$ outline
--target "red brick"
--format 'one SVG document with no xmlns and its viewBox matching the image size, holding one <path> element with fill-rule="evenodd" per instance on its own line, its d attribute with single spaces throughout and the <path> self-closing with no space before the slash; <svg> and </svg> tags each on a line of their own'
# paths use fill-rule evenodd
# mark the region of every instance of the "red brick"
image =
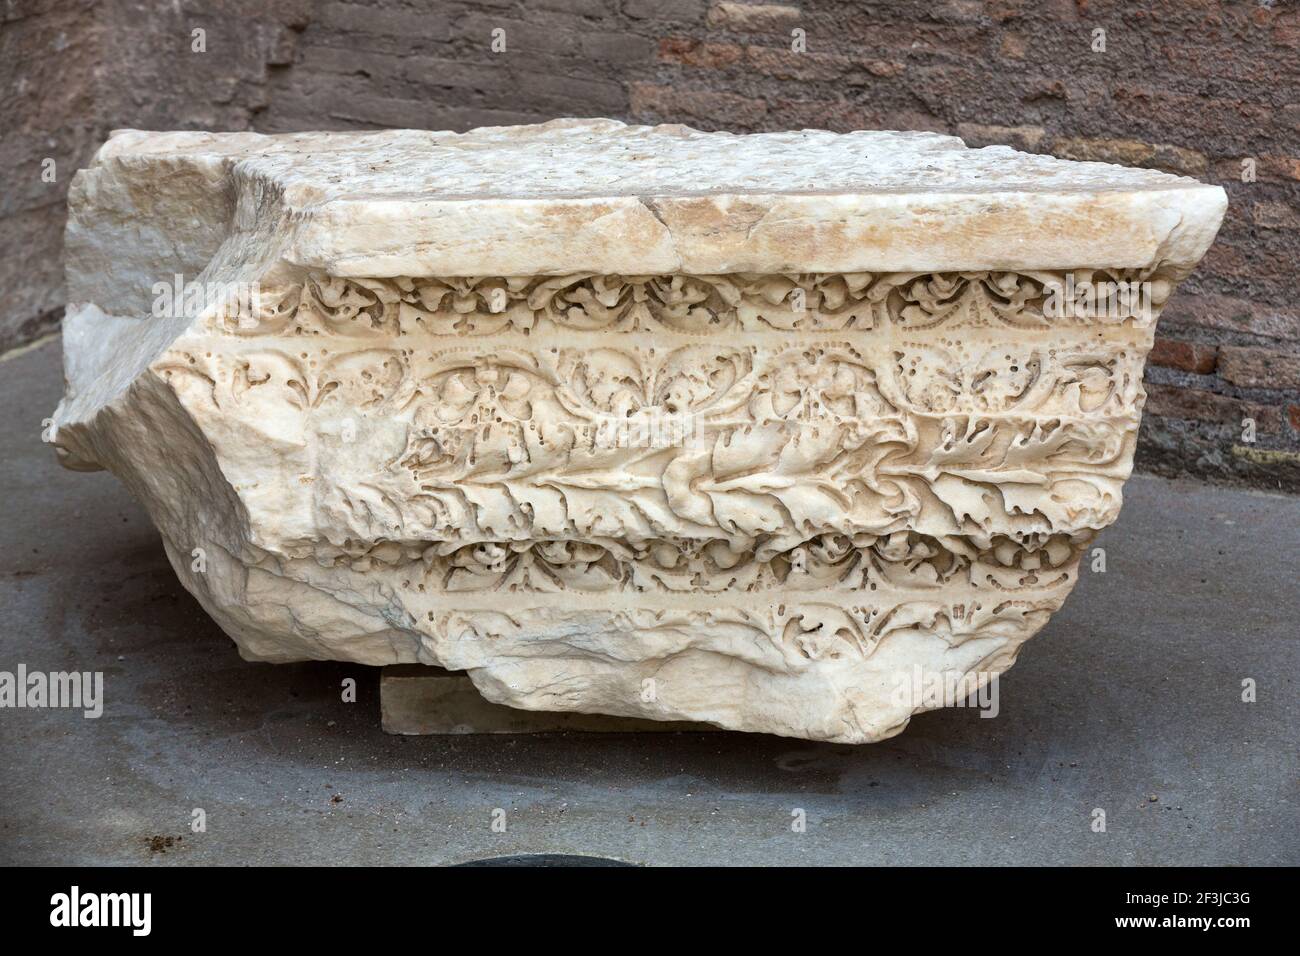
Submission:
<svg viewBox="0 0 1300 956">
<path fill-rule="evenodd" d="M 638 82 L 631 85 L 631 112 L 640 115 L 653 114 L 657 117 L 670 118 L 674 121 L 705 121 L 720 128 L 752 127 L 762 120 L 768 109 L 765 101 L 728 93 L 681 90 L 671 87 Z"/>
<path fill-rule="evenodd" d="M 1223 379 L 1241 387 L 1278 388 L 1285 389 L 1300 388 L 1300 355 L 1255 347 L 1224 346 L 1220 353 L 1219 373 Z"/>
<path fill-rule="evenodd" d="M 1243 160 L 1255 160 L 1255 182 L 1280 182 L 1288 186 L 1300 178 L 1300 160 L 1293 156 L 1228 156 L 1213 162 L 1214 177 L 1226 187 L 1242 181 Z"/>
<path fill-rule="evenodd" d="M 1262 227 L 1268 229 L 1300 229 L 1300 214 L 1292 206 L 1280 201 L 1254 203 L 1252 213 L 1255 222 Z"/>
<path fill-rule="evenodd" d="M 772 105 L 773 113 L 789 128 L 825 129 L 840 132 L 862 129 L 886 128 L 886 112 L 843 100 L 794 100 L 780 99 Z"/>
<path fill-rule="evenodd" d="M 1217 359 L 1217 349 L 1213 346 L 1173 339 L 1157 338 L 1148 360 L 1152 364 L 1198 374 L 1208 374 L 1214 371 Z"/>
<path fill-rule="evenodd" d="M 683 37 L 666 37 L 660 41 L 658 57 L 661 62 L 674 63 L 688 66 L 706 68 L 723 68 L 739 62 L 745 57 L 743 48 L 734 44 L 707 43 L 695 39 Z"/>
<path fill-rule="evenodd" d="M 1288 156 L 1263 156 L 1257 166 L 1257 175 L 1261 170 L 1266 173 L 1269 180 L 1300 180 L 1300 158 Z M 1266 178 L 1264 175 L 1259 178 Z"/>
<path fill-rule="evenodd" d="M 1144 386 L 1147 393 L 1146 414 L 1161 417 L 1238 426 L 1246 418 L 1255 419 L 1257 433 L 1273 433 L 1281 430 L 1283 418 L 1281 406 L 1260 405 L 1202 389 L 1181 388 L 1176 386 L 1149 383 Z"/>
<path fill-rule="evenodd" d="M 829 80 L 842 76 L 854 68 L 854 61 L 848 57 L 807 52 L 797 53 L 784 48 L 749 46 L 746 50 L 747 62 L 760 72 L 784 80 Z"/>
</svg>

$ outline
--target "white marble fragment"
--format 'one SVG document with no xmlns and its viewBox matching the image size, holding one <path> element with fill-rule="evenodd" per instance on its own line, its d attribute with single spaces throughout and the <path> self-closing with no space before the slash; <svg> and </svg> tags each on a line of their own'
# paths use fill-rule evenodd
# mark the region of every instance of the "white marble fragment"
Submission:
<svg viewBox="0 0 1300 956">
<path fill-rule="evenodd" d="M 1144 397 L 1141 374 L 1161 306 L 1211 243 L 1227 204 L 1224 190 L 1157 172 L 1069 162 L 922 133 L 808 131 L 747 136 L 572 120 L 459 134 L 409 131 L 280 135 L 118 132 L 70 189 L 64 396 L 53 437 L 65 465 L 112 470 L 150 510 L 179 577 L 250 659 L 425 663 L 466 671 L 486 698 L 515 707 L 692 721 L 813 739 L 868 742 L 900 732 L 912 713 L 945 703 L 932 688 L 982 685 L 1006 668 L 1068 594 L 1093 535 L 1117 517 Z"/>
</svg>

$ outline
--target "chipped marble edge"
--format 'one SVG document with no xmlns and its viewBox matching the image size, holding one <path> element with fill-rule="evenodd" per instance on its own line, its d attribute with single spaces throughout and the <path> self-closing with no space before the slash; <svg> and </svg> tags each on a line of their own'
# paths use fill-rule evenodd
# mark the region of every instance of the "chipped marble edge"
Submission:
<svg viewBox="0 0 1300 956">
<path fill-rule="evenodd" d="M 343 194 L 329 197 L 310 184 L 290 183 L 261 215 L 292 220 L 292 237 L 282 250 L 285 265 L 347 277 L 607 274 L 841 272 L 918 272 L 1106 268 L 1186 271 L 1208 251 L 1227 208 L 1223 188 L 1152 170 L 1134 169 L 1132 185 L 1092 184 L 1046 190 L 1015 184 L 925 186 L 913 191 L 888 186 L 860 191 L 674 191 L 671 195 L 626 193 L 529 196 L 526 189 L 512 195 Z M 287 134 L 117 131 L 100 149 L 90 170 L 121 157 L 171 156 L 205 164 L 211 178 L 235 182 L 242 191 L 262 177 L 249 160 L 285 150 L 307 136 L 322 149 L 358 148 L 437 135 L 466 136 L 524 130 L 541 135 L 579 127 L 596 132 L 622 129 L 698 133 L 685 127 L 631 127 L 614 120 L 559 120 L 530 127 L 484 127 L 465 134 L 411 130 Z M 901 133 L 946 151 L 967 149 L 959 138 L 929 133 Z M 1116 167 L 1058 159 L 1074 167 Z M 1006 147 L 986 147 L 1023 156 Z"/>
</svg>

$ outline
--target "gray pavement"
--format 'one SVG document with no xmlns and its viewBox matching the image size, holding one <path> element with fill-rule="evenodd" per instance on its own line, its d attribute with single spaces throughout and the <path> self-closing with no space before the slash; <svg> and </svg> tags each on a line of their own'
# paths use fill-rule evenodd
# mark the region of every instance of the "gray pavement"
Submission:
<svg viewBox="0 0 1300 956">
<path fill-rule="evenodd" d="M 883 744 L 851 747 L 727 733 L 444 738 L 387 736 L 380 731 L 376 669 L 325 663 L 276 666 L 246 662 L 179 585 L 142 510 L 110 475 L 63 472 L 39 434 L 61 391 L 57 341 L 0 363 L 0 510 L 0 670 L 103 670 L 107 704 L 98 721 L 67 710 L 0 709 L 0 862 L 48 864 L 445 863 L 524 853 L 579 854 L 647 864 L 1055 864 L 1300 864 L 1297 730 L 1300 726 L 1300 500 L 1136 476 L 1119 523 L 1102 536 L 1108 571 L 1085 575 L 1071 598 L 1000 683 L 1000 716 L 982 720 L 975 710 L 946 710 L 916 717 L 905 734 Z M 359 701 L 341 702 L 341 680 L 357 678 Z M 1257 681 L 1257 703 L 1241 701 L 1244 678 Z M 206 833 L 189 830 L 194 808 L 206 811 Z M 807 812 L 807 832 L 791 832 L 793 809 Z M 506 810 L 507 832 L 492 832 L 493 808 Z M 1090 828 L 1096 807 L 1106 812 L 1106 833 Z"/>
</svg>

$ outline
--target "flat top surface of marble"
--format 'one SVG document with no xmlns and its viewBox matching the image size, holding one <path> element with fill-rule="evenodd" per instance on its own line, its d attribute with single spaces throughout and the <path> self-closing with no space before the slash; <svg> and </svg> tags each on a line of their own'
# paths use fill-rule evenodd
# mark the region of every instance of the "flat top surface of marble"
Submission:
<svg viewBox="0 0 1300 956">
<path fill-rule="evenodd" d="M 285 186 L 299 185 L 321 190 L 320 199 L 406 200 L 417 199 L 575 198 L 642 195 L 667 197 L 733 194 L 1026 193 L 1081 193 L 1213 188 L 1189 179 L 1151 170 L 1069 161 L 996 146 L 970 150 L 958 137 L 923 132 L 861 131 L 841 134 L 816 130 L 741 135 L 724 132 L 703 132 L 683 126 L 631 126 L 612 120 L 557 120 L 541 125 L 481 128 L 462 134 L 445 131 L 396 130 L 371 133 L 306 133 L 284 134 L 118 131 L 105 147 L 100 158 L 167 154 L 243 161 L 251 173 L 272 176 Z"/>
</svg>

